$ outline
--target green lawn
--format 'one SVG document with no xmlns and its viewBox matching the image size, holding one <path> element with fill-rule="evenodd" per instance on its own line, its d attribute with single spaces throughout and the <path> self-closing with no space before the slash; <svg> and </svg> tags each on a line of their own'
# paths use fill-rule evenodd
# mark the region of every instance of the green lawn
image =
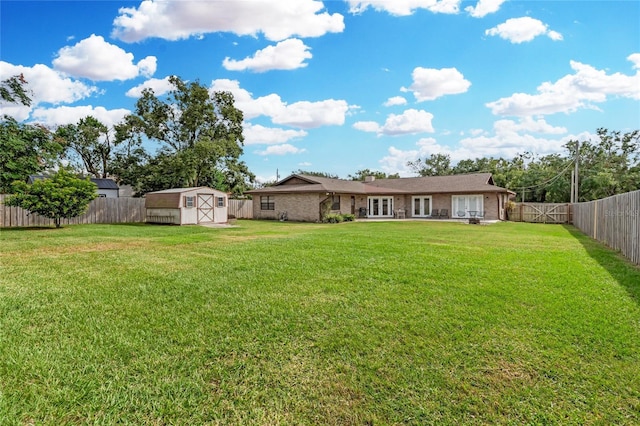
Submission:
<svg viewBox="0 0 640 426">
<path fill-rule="evenodd" d="M 430 222 L 360 222 L 329 225 L 242 221 L 233 229 L 135 225 L 82 225 L 56 229 L 0 230 L 0 425 L 126 424 L 161 425 L 234 424 L 357 424 L 640 424 L 640 269 L 568 226 L 503 223 L 487 226 Z"/>
</svg>

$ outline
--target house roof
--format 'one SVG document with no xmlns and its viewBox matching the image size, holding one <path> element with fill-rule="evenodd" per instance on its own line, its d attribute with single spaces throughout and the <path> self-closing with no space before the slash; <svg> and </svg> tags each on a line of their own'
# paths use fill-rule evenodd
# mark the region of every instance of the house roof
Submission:
<svg viewBox="0 0 640 426">
<path fill-rule="evenodd" d="M 119 188 L 117 184 L 113 179 L 103 178 L 91 178 L 90 180 L 98 186 L 98 189 L 109 189 L 118 190 Z"/>
<path fill-rule="evenodd" d="M 245 192 L 249 194 L 308 193 L 341 193 L 371 195 L 416 194 L 488 192 L 512 192 L 494 184 L 491 173 L 476 173 L 470 174 L 443 176 L 388 179 L 377 179 L 372 181 L 364 182 L 294 174 L 278 182 L 273 186 Z"/>
<path fill-rule="evenodd" d="M 432 193 L 446 193 L 493 192 L 510 192 L 506 189 L 495 185 L 493 181 L 491 173 L 475 173 L 471 174 L 466 174 L 442 176 L 418 177 L 410 178 L 386 179 L 374 180 L 367 185 L 383 188 L 390 188 L 399 189 L 409 193 L 419 193 L 423 192 Z"/>
<path fill-rule="evenodd" d="M 225 194 L 224 192 L 211 188 L 204 186 L 198 187 L 175 188 L 163 190 L 150 192 L 146 194 L 165 194 L 180 193 L 205 190 L 208 191 L 213 191 L 219 193 Z"/>
</svg>

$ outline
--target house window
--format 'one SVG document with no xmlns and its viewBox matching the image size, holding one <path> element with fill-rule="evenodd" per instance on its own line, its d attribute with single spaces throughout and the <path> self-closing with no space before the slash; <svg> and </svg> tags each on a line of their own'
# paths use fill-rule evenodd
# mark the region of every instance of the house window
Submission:
<svg viewBox="0 0 640 426">
<path fill-rule="evenodd" d="M 274 196 L 261 196 L 260 198 L 260 202 L 261 210 L 275 210 L 275 201 Z"/>
<path fill-rule="evenodd" d="M 184 200 L 184 204 L 186 208 L 191 208 L 195 207 L 195 196 L 185 196 Z"/>
<path fill-rule="evenodd" d="M 332 203 L 331 210 L 340 210 L 340 196 L 338 195 L 333 195 L 332 198 Z"/>
<path fill-rule="evenodd" d="M 225 207 L 225 197 L 216 197 L 216 203 L 217 207 Z"/>
</svg>

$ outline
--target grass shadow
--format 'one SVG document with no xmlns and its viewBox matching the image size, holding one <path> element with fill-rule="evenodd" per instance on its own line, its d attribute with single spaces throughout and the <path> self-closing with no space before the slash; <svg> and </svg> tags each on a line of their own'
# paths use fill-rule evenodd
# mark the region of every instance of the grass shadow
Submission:
<svg viewBox="0 0 640 426">
<path fill-rule="evenodd" d="M 635 265 L 620 253 L 608 247 L 604 244 L 588 236 L 572 225 L 563 225 L 564 228 L 575 238 L 579 241 L 591 258 L 597 261 L 620 285 L 624 287 L 633 300 L 640 306 L 640 266 Z"/>
<path fill-rule="evenodd" d="M 26 232 L 30 231 L 53 230 L 60 230 L 65 228 L 64 226 L 60 228 L 57 228 L 53 225 L 49 226 L 37 226 L 15 227 L 6 227 L 0 228 L 0 233 L 11 232 Z"/>
</svg>

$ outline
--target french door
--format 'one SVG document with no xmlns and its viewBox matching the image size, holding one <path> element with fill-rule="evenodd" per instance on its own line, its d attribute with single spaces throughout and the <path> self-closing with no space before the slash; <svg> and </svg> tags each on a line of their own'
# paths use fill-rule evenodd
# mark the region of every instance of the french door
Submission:
<svg viewBox="0 0 640 426">
<path fill-rule="evenodd" d="M 412 215 L 414 217 L 426 217 L 431 215 L 431 196 L 413 196 L 412 199 L 412 204 L 413 208 Z"/>
<path fill-rule="evenodd" d="M 393 217 L 393 197 L 368 197 L 368 217 Z"/>
</svg>

